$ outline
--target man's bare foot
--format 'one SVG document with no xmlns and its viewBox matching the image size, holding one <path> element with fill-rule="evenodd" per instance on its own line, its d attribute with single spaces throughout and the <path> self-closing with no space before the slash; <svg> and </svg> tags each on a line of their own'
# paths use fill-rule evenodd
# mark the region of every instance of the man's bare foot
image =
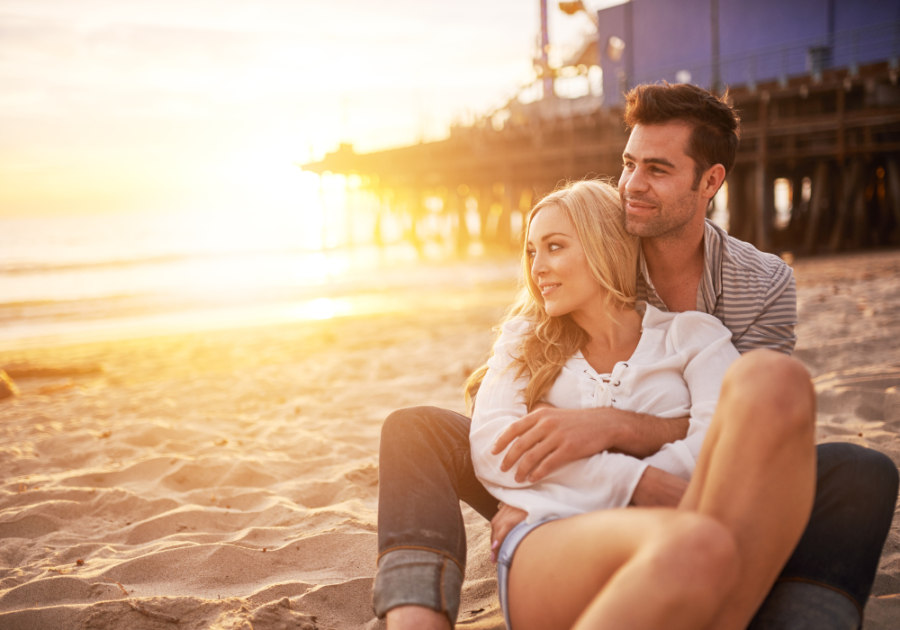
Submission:
<svg viewBox="0 0 900 630">
<path fill-rule="evenodd" d="M 391 609 L 386 616 L 388 630 L 450 630 L 450 624 L 446 615 L 421 606 L 408 605 Z"/>
</svg>

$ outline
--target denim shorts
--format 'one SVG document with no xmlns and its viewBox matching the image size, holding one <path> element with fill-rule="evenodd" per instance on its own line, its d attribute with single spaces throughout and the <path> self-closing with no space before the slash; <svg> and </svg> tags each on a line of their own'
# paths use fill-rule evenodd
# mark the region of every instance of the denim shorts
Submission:
<svg viewBox="0 0 900 630">
<path fill-rule="evenodd" d="M 508 582 L 511 565 L 516 549 L 528 534 L 540 526 L 558 519 L 548 518 L 529 524 L 523 521 L 514 527 L 507 535 L 499 551 L 497 565 L 499 599 L 507 630 L 512 630 L 508 605 Z"/>
</svg>

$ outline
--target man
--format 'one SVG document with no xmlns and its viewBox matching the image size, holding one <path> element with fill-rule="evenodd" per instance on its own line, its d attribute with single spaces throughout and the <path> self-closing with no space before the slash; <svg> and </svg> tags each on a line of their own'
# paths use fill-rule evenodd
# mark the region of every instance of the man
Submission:
<svg viewBox="0 0 900 630">
<path fill-rule="evenodd" d="M 739 116 L 725 101 L 691 85 L 638 86 L 628 94 L 625 121 L 632 132 L 624 153 L 619 189 L 626 213 L 626 230 L 642 239 L 637 298 L 669 311 L 699 310 L 715 315 L 731 330 L 734 344 L 741 353 L 764 347 L 790 354 L 795 344 L 796 296 L 792 270 L 780 260 L 731 237 L 705 219 L 706 209 L 734 163 L 739 139 Z M 476 479 L 470 459 L 468 439 L 469 419 L 445 410 L 421 407 L 394 412 L 384 423 L 380 455 L 379 568 L 374 587 L 375 613 L 387 617 L 389 630 L 451 627 L 456 622 L 466 554 L 466 539 L 458 500 L 463 500 L 492 522 L 492 540 L 499 541 L 525 514 L 498 504 Z M 817 495 L 810 522 L 792 557 L 752 623 L 751 629 L 851 629 L 859 626 L 893 514 L 898 488 L 898 472 L 888 457 L 851 444 L 819 445 Z M 647 457 L 666 443 L 685 438 L 688 424 L 609 408 L 566 410 L 543 406 L 513 424 L 497 445 L 498 451 L 512 442 L 502 467 L 517 467 L 517 478 L 537 481 L 566 463 L 612 448 L 636 457 Z M 651 467 L 642 477 L 631 499 L 636 506 L 677 506 L 686 486 L 685 481 Z"/>
</svg>

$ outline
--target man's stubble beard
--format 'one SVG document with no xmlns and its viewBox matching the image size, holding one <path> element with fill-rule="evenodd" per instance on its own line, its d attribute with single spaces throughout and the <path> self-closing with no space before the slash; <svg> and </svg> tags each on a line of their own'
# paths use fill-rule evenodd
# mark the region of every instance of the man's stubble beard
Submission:
<svg viewBox="0 0 900 630">
<path fill-rule="evenodd" d="M 639 238 L 657 238 L 676 235 L 681 232 L 683 228 L 691 222 L 695 215 L 698 201 L 697 196 L 697 191 L 689 191 L 672 203 L 665 206 L 658 207 L 658 214 L 648 220 L 639 221 L 634 219 L 625 210 L 625 228 L 628 233 Z M 626 208 L 624 197 L 620 196 L 624 208 Z"/>
</svg>

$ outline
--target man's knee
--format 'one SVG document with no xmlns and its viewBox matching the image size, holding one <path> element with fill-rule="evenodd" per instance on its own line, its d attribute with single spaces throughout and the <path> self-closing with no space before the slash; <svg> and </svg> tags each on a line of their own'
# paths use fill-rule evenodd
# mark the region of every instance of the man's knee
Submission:
<svg viewBox="0 0 900 630">
<path fill-rule="evenodd" d="M 819 445 L 819 469 L 824 473 L 843 468 L 844 473 L 863 480 L 866 484 L 875 483 L 894 488 L 896 492 L 900 478 L 897 467 L 889 457 L 878 451 L 850 443 L 837 442 Z"/>
<path fill-rule="evenodd" d="M 721 398 L 737 408 L 750 412 L 756 422 L 765 422 L 771 419 L 781 428 L 795 427 L 808 432 L 815 424 L 815 393 L 808 371 L 800 362 L 783 354 L 769 350 L 755 350 L 744 355 L 729 368 L 723 382 Z"/>
<path fill-rule="evenodd" d="M 888 519 L 892 517 L 898 494 L 898 487 L 900 480 L 897 467 L 889 457 L 875 450 L 848 443 L 830 443 L 817 446 L 819 493 L 823 502 L 857 510 L 875 519 L 880 515 Z"/>
<path fill-rule="evenodd" d="M 452 411 L 428 406 L 418 406 L 398 410 L 393 412 L 387 417 L 382 426 L 381 435 L 382 444 L 404 444 L 408 446 L 422 441 L 449 445 L 461 440 L 468 443 L 468 419 Z"/>
<path fill-rule="evenodd" d="M 747 630 L 855 630 L 859 628 L 861 616 L 858 606 L 852 599 L 837 591 L 820 585 L 799 581 L 784 581 L 775 584 L 749 626 Z"/>
<path fill-rule="evenodd" d="M 430 408 L 426 407 L 412 407 L 410 408 L 405 408 L 394 411 L 386 418 L 382 426 L 381 432 L 382 440 L 395 438 L 408 435 L 419 431 L 421 427 L 426 426 L 425 417 Z"/>
<path fill-rule="evenodd" d="M 890 459 L 877 451 L 846 443 L 830 443 L 817 446 L 818 473 L 815 503 L 809 524 L 794 553 L 784 568 L 782 579 L 797 579 L 826 586 L 848 595 L 861 610 L 867 601 L 893 516 L 898 492 L 898 470 Z"/>
</svg>

